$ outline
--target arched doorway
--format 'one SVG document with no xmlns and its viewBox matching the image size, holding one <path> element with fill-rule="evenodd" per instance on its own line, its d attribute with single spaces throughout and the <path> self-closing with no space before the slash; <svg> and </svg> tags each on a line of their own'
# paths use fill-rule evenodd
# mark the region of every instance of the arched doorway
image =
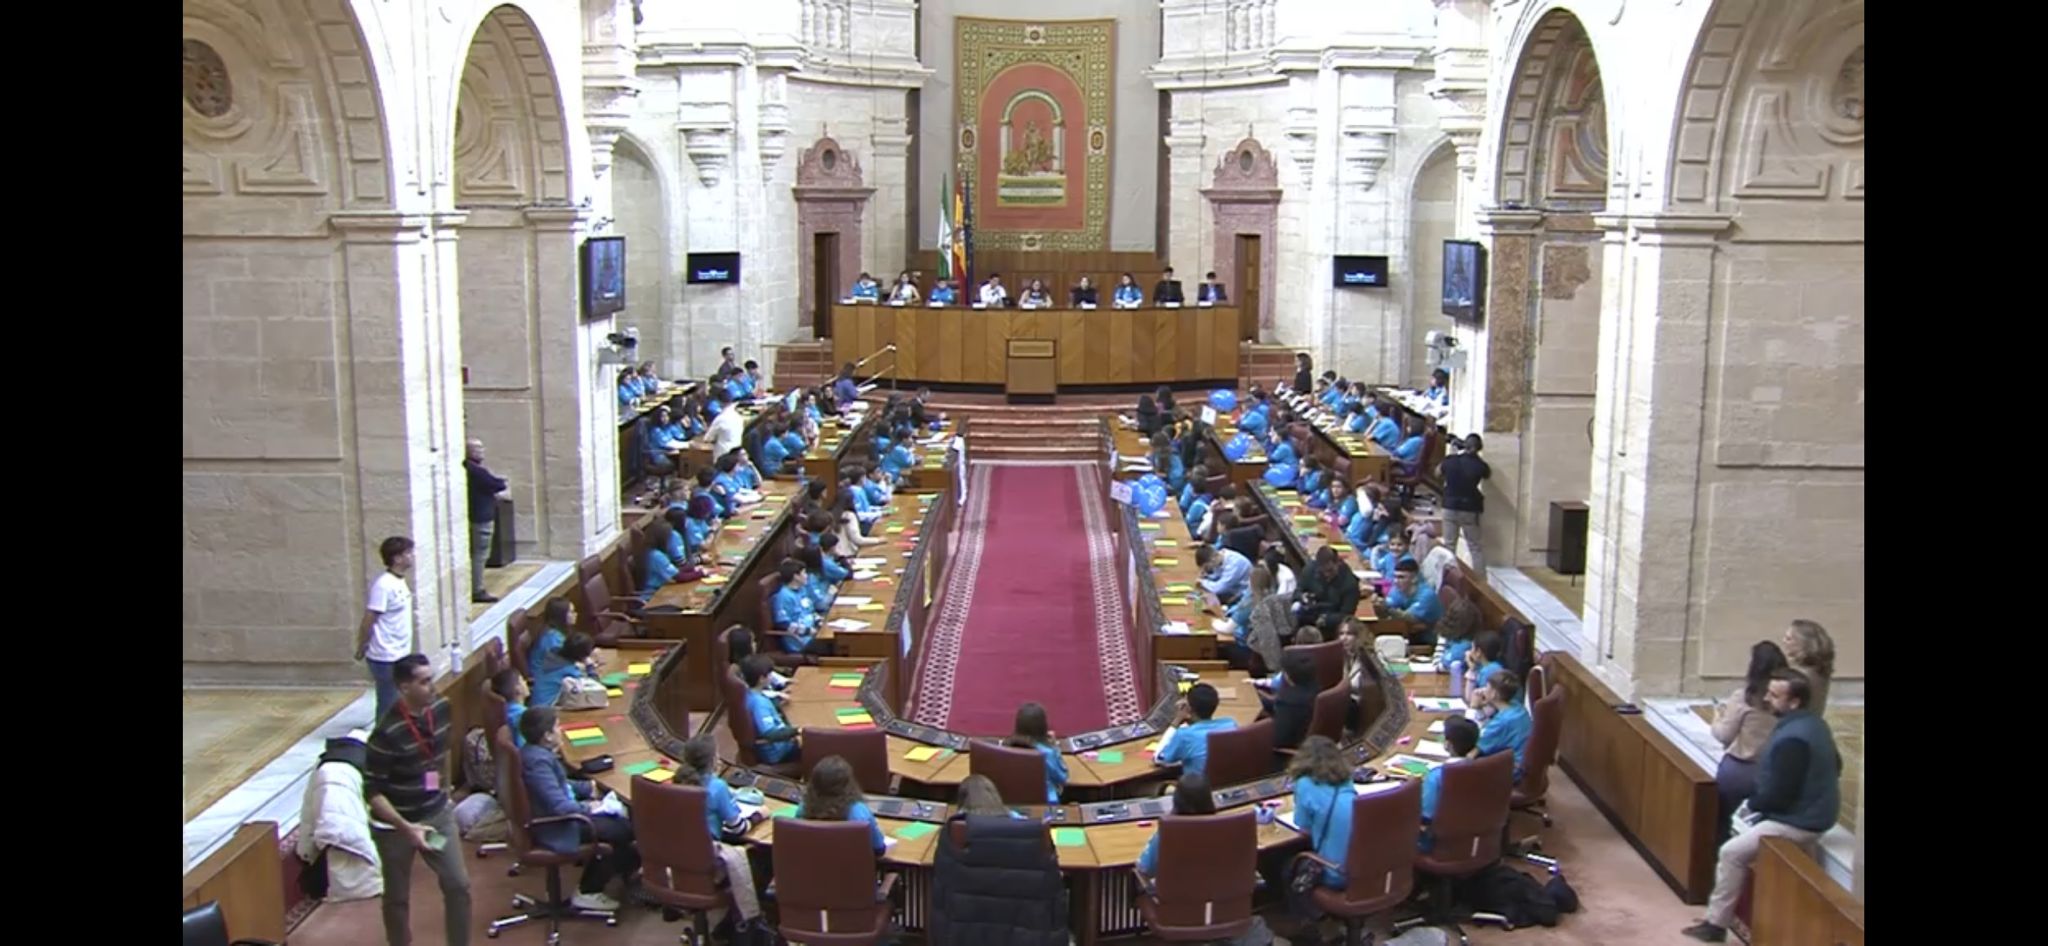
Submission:
<svg viewBox="0 0 2048 946">
<path fill-rule="evenodd" d="M 681 261 L 668 253 L 668 211 L 658 165 L 633 137 L 623 135 L 614 143 L 610 183 L 615 220 L 612 232 L 626 237 L 628 306 L 618 319 L 619 325 L 637 328 L 640 336 L 640 359 L 653 361 L 662 377 L 689 377 L 687 339 L 675 317 L 672 304 L 678 289 L 670 281 Z"/>
<path fill-rule="evenodd" d="M 1457 236 L 1456 210 L 1458 177 L 1455 148 L 1447 141 L 1429 154 L 1418 171 L 1411 192 L 1411 239 L 1408 257 L 1413 275 L 1409 280 L 1407 351 L 1400 383 L 1413 387 L 1425 387 L 1431 368 L 1426 334 L 1431 331 L 1451 332 L 1455 323 L 1441 313 L 1442 243 Z"/>
</svg>

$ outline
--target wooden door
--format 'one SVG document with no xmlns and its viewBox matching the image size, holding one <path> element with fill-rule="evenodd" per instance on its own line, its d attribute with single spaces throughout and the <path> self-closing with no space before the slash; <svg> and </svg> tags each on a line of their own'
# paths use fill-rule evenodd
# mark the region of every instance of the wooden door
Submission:
<svg viewBox="0 0 2048 946">
<path fill-rule="evenodd" d="M 812 251 L 813 267 L 813 317 L 814 337 L 829 339 L 832 335 L 831 312 L 838 297 L 839 279 L 838 264 L 839 236 L 838 232 L 820 232 L 814 234 Z"/>
<path fill-rule="evenodd" d="M 1253 234 L 1238 234 L 1236 239 L 1234 287 L 1239 308 L 1240 338 L 1256 342 L 1260 340 L 1259 317 L 1261 301 L 1261 236 Z"/>
</svg>

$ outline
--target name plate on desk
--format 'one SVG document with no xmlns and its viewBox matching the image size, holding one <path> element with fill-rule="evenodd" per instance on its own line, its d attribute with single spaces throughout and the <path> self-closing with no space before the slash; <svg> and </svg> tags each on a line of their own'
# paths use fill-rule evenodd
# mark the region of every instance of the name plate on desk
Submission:
<svg viewBox="0 0 2048 946">
<path fill-rule="evenodd" d="M 1085 311 L 1091 311 L 1096 309 L 1097 305 L 1093 303 L 1084 302 L 1079 304 L 1078 308 Z"/>
<path fill-rule="evenodd" d="M 1215 303 L 1213 300 L 1202 300 L 1197 303 L 1198 308 L 1210 308 L 1214 307 Z"/>
<path fill-rule="evenodd" d="M 1164 302 L 1158 304 L 1162 308 L 1177 309 L 1182 307 L 1180 302 Z"/>
<path fill-rule="evenodd" d="M 928 307 L 933 308 L 941 308 L 947 304 L 942 301 L 933 300 L 928 302 Z"/>
<path fill-rule="evenodd" d="M 900 299 L 892 299 L 887 304 L 893 307 L 901 307 L 905 305 L 904 301 Z"/>
<path fill-rule="evenodd" d="M 986 304 L 982 302 L 974 302 L 971 306 L 972 309 L 979 310 L 983 310 L 987 308 Z"/>
</svg>

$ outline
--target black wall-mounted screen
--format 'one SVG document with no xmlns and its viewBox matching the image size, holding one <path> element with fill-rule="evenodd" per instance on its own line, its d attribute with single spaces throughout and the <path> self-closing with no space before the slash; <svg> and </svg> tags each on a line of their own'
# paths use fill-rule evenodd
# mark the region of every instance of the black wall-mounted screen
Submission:
<svg viewBox="0 0 2048 946">
<path fill-rule="evenodd" d="M 687 253 L 686 264 L 686 283 L 691 284 L 736 284 L 740 282 L 741 268 L 741 255 L 737 252 Z"/>
<path fill-rule="evenodd" d="M 623 310 L 626 304 L 625 277 L 625 244 L 623 236 L 589 237 L 583 244 L 580 262 L 583 291 L 583 307 L 585 320 L 600 318 Z"/>
<path fill-rule="evenodd" d="M 1339 255 L 1334 258 L 1334 286 L 1338 288 L 1385 288 L 1388 284 L 1388 258 L 1383 255 Z"/>
<path fill-rule="evenodd" d="M 1474 241 L 1448 240 L 1443 243 L 1442 313 L 1458 321 L 1477 324 L 1483 320 L 1486 269 L 1484 246 Z"/>
</svg>

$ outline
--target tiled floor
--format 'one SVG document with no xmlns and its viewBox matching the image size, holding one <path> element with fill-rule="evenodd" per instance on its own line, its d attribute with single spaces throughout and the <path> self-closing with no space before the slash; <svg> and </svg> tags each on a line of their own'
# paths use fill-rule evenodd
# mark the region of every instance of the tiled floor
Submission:
<svg viewBox="0 0 2048 946">
<path fill-rule="evenodd" d="M 545 562 L 536 561 L 517 561 L 505 567 L 495 569 L 487 568 L 485 574 L 485 587 L 492 595 L 503 598 L 519 587 L 540 570 Z M 473 622 L 480 619 L 493 604 L 471 602 L 468 618 Z"/>
<path fill-rule="evenodd" d="M 1684 905 L 1566 777 L 1553 778 L 1549 808 L 1556 824 L 1543 832 L 1546 853 L 1559 858 L 1565 874 L 1582 899 L 1582 912 L 1565 917 L 1557 927 L 1508 931 L 1479 927 L 1467 928 L 1474 943 L 1522 946 L 1674 946 L 1690 942 L 1678 932 L 1698 919 L 1700 909 Z M 350 946 L 381 941 L 380 905 L 375 900 L 321 906 L 290 936 L 294 946 Z M 469 858 L 475 941 L 481 943 L 484 924 L 506 912 L 513 892 L 535 893 L 543 889 L 543 877 L 533 872 L 508 878 L 502 855 L 483 860 Z M 565 927 L 563 941 L 580 946 L 648 946 L 674 943 L 684 925 L 663 923 L 658 913 L 630 907 L 615 930 L 590 923 Z M 415 942 L 438 942 L 441 936 L 442 899 L 434 875 L 421 865 L 414 868 L 411 924 Z M 507 930 L 496 942 L 511 944 L 538 944 L 545 941 L 544 930 L 531 926 Z M 1518 817 L 1514 824 L 1518 834 L 1535 828 L 1534 821 Z M 574 884 L 573 869 L 564 878 L 565 886 Z M 1150 944 L 1149 938 L 1121 942 Z"/>
<path fill-rule="evenodd" d="M 1840 782 L 1841 807 L 1838 822 L 1844 829 L 1854 831 L 1856 824 L 1859 776 L 1863 759 L 1864 715 L 1863 706 L 1830 706 L 1823 715 L 1834 734 L 1838 750 L 1842 757 L 1843 770 Z M 1710 703 L 1692 707 L 1695 713 L 1711 724 L 1715 708 Z"/>
<path fill-rule="evenodd" d="M 362 688 L 328 689 L 195 689 L 183 691 L 183 815 L 188 822 L 286 749 L 362 694 Z"/>
<path fill-rule="evenodd" d="M 1584 576 L 1569 576 L 1561 575 L 1541 565 L 1521 566 L 1519 570 L 1555 597 L 1574 614 L 1583 614 L 1585 586 Z"/>
</svg>

